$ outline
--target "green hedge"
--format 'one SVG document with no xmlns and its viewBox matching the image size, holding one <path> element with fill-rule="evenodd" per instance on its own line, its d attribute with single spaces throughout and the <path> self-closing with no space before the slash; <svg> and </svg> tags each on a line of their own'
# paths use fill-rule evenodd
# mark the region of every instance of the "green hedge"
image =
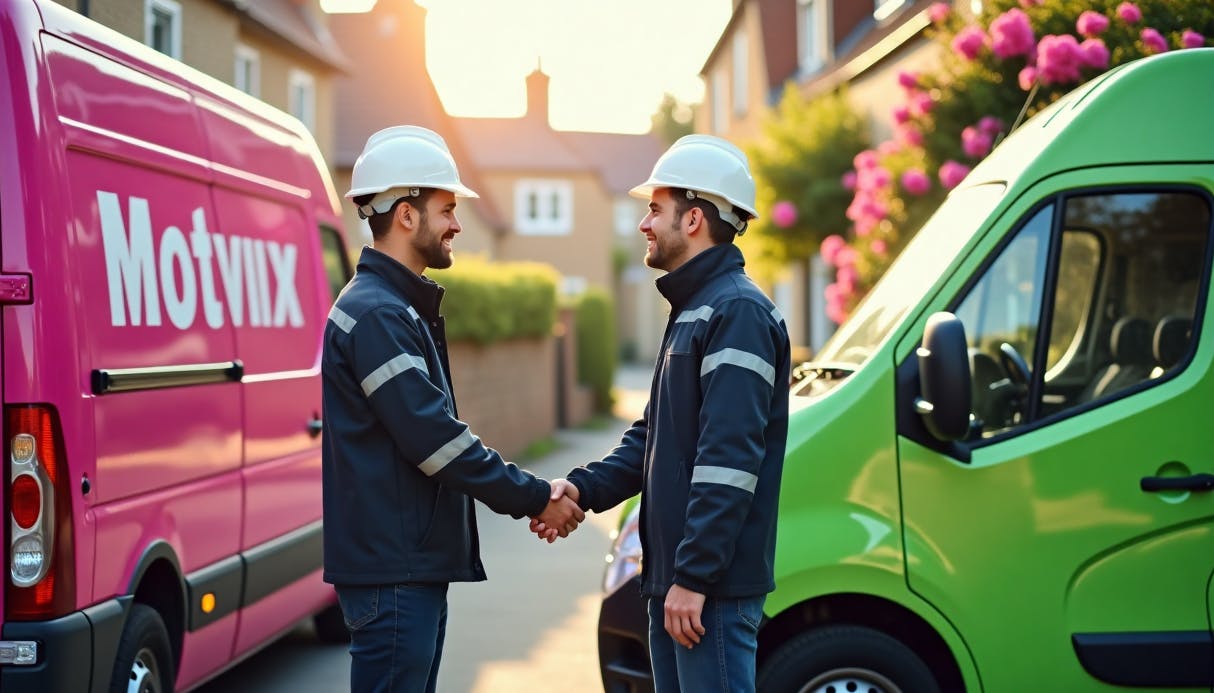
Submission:
<svg viewBox="0 0 1214 693">
<path fill-rule="evenodd" d="M 451 269 L 431 270 L 427 275 L 446 288 L 442 311 L 446 318 L 446 332 L 448 341 L 469 341 L 484 344 L 510 339 L 543 337 L 551 334 L 556 317 L 558 274 L 552 267 L 539 263 L 491 263 L 479 258 L 461 258 Z"/>
<path fill-rule="evenodd" d="M 577 345 L 577 366 L 579 383 L 590 387 L 594 394 L 594 405 L 596 413 L 610 413 L 612 406 L 612 389 L 616 367 L 617 353 L 614 306 L 609 294 L 599 289 L 589 289 L 576 302 L 575 322 Z"/>
</svg>

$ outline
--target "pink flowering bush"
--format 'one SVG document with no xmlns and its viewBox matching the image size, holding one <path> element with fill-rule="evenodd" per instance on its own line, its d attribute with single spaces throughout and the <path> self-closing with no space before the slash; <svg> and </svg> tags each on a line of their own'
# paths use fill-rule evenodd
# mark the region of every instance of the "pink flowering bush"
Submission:
<svg viewBox="0 0 1214 693">
<path fill-rule="evenodd" d="M 831 174 L 831 179 L 851 197 L 840 213 L 847 223 L 845 230 L 818 237 L 817 248 L 825 262 L 835 267 L 835 280 L 826 288 L 826 311 L 831 320 L 842 321 L 947 193 L 962 183 L 973 167 L 996 148 L 1023 109 L 1029 117 L 1070 90 L 1110 68 L 1154 53 L 1204 46 L 1214 27 L 1214 2 L 1087 0 L 987 0 L 977 20 L 940 2 L 928 8 L 929 32 L 940 47 L 940 69 L 898 73 L 897 82 L 903 97 L 889 115 L 892 136 L 854 151 L 849 172 Z"/>
</svg>

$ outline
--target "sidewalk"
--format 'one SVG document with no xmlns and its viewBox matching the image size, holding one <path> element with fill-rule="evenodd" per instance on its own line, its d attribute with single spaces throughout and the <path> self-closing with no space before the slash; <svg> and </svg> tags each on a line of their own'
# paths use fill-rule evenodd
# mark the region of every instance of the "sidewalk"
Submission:
<svg viewBox="0 0 1214 693">
<path fill-rule="evenodd" d="M 611 535 L 618 522 L 618 508 L 600 514 L 590 513 L 576 533 L 550 546 L 528 533 L 521 522 L 477 508 L 482 556 L 490 577 L 487 583 L 453 583 L 449 596 L 448 639 L 438 686 L 440 693 L 560 693 L 602 690 L 597 651 L 597 626 L 604 557 L 610 549 Z M 627 365 L 617 369 L 615 416 L 607 426 L 596 429 L 565 429 L 557 432 L 558 450 L 525 464 L 531 472 L 548 479 L 564 476 L 572 468 L 600 458 L 618 442 L 623 432 L 640 414 L 647 399 L 651 367 Z"/>
</svg>

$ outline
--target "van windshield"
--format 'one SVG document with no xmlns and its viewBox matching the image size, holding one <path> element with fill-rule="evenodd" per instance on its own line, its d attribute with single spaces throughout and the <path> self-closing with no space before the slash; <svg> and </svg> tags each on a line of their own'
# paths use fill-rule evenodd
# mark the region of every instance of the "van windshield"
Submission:
<svg viewBox="0 0 1214 693">
<path fill-rule="evenodd" d="M 989 183 L 956 190 L 950 195 L 912 239 L 865 298 L 816 355 L 814 362 L 859 368 L 886 338 L 907 312 L 922 298 L 972 236 L 976 225 L 986 218 L 1001 198 L 1006 187 L 1004 183 Z"/>
</svg>

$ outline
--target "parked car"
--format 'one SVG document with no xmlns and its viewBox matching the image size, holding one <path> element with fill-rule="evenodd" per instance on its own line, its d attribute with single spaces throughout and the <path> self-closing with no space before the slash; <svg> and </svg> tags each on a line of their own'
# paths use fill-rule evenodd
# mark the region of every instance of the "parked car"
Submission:
<svg viewBox="0 0 1214 693">
<path fill-rule="evenodd" d="M 4 456 L 0 501 L 5 518 L 4 588 L 0 603 L 0 688 L 6 691 L 172 691 L 209 678 L 311 614 L 321 614 L 321 634 L 340 639 L 344 632 L 332 589 L 321 581 L 320 347 L 328 306 L 349 275 L 336 197 L 315 143 L 300 122 L 50 1 L 18 0 L 0 3 L 0 287 L 0 370 Z"/>
<path fill-rule="evenodd" d="M 776 554 L 776 590 L 766 602 L 758 653 L 759 691 L 1099 691 L 1214 687 L 1214 458 L 1214 429 L 1207 420 L 1214 394 L 1214 326 L 1208 326 L 1214 200 L 1213 49 L 1156 55 L 1112 70 L 1057 101 L 1020 127 L 956 188 L 790 390 L 791 412 Z M 600 619 L 600 654 L 606 691 L 650 690 L 643 607 L 635 585 L 640 558 L 631 516 L 615 541 Z"/>
</svg>

